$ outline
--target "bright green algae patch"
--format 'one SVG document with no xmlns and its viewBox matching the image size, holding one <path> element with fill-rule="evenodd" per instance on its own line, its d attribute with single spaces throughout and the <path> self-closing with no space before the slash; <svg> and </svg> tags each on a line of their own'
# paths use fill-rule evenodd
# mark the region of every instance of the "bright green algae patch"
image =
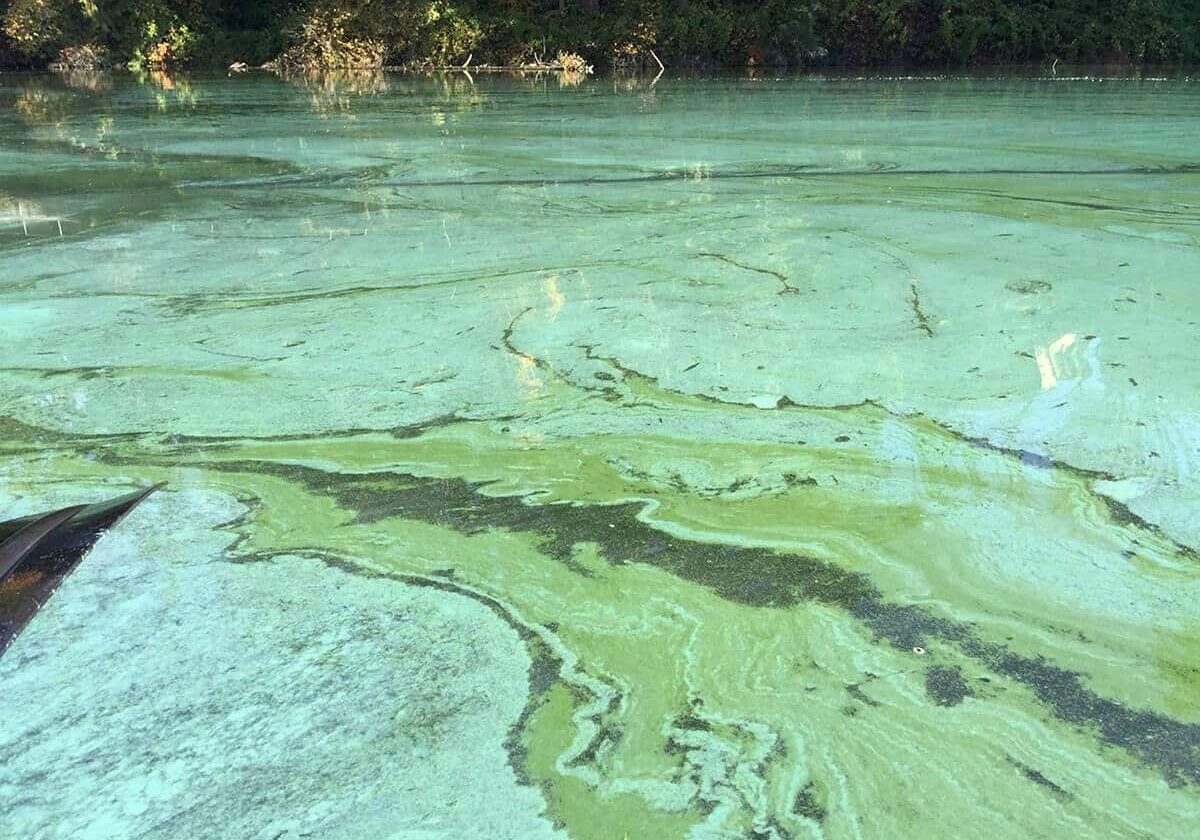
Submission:
<svg viewBox="0 0 1200 840">
<path fill-rule="evenodd" d="M 1197 373 L 1186 337 L 1195 334 L 1195 92 L 1189 82 L 892 84 L 703 82 L 556 91 L 493 82 L 473 88 L 388 76 L 367 95 L 259 79 L 82 95 L 37 77 L 0 88 L 15 104 L 0 140 L 6 198 L 0 201 L 1 493 L 24 511 L 163 479 L 170 488 L 59 602 L 72 621 L 39 621 L 2 664 L 42 716 L 0 743 L 18 786 L 67 777 L 81 738 L 116 756 L 133 719 L 187 741 L 196 778 L 231 786 L 222 813 L 163 782 L 160 753 L 96 770 L 97 785 L 120 785 L 104 808 L 39 799 L 0 819 L 26 835 L 68 810 L 59 832 L 248 835 L 248 827 L 343 836 L 425 829 L 438 836 L 707 837 L 961 836 L 964 824 L 990 836 L 1183 836 L 1200 815 L 1200 575 L 1197 556 Z M 120 714 L 121 685 L 136 669 L 219 717 L 238 710 L 211 692 L 246 691 L 250 724 L 198 737 L 151 695 Z M 114 675 L 95 716 L 117 723 L 97 732 L 33 700 L 39 682 L 78 682 L 69 704 L 87 706 L 86 672 L 105 656 Z M 261 731 L 271 732 L 273 794 L 201 757 L 227 752 L 240 763 Z M 209 690 L 201 642 L 205 639 L 232 676 Z M 252 674 L 274 662 L 279 680 L 254 688 Z M 105 604 L 143 592 L 119 613 Z M 352 770 L 331 780 L 328 761 Z"/>
</svg>

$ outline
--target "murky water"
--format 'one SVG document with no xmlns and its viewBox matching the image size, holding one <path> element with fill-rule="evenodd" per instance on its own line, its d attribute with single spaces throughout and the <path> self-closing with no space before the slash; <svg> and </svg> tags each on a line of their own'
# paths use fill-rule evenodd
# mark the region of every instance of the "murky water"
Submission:
<svg viewBox="0 0 1200 840">
<path fill-rule="evenodd" d="M 469 80 L 391 76 L 314 80 L 0 76 L 0 519 L 163 481 L 169 485 L 106 539 L 0 662 L 0 836 L 35 838 L 516 838 L 1191 837 L 1200 811 L 1200 82 L 1173 80 L 586 80 Z"/>
</svg>

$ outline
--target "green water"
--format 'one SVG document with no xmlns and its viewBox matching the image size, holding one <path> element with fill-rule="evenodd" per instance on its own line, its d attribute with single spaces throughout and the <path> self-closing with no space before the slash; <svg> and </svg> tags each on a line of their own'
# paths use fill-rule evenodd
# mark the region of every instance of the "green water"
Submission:
<svg viewBox="0 0 1200 840">
<path fill-rule="evenodd" d="M 401 75 L 311 80 L 0 76 L 0 519 L 169 482 L 103 542 L 0 662 L 0 836 L 30 838 L 732 838 L 1192 838 L 1200 813 L 1200 84 L 1187 79 L 883 79 L 509 80 L 460 76 L 434 79 Z"/>
</svg>

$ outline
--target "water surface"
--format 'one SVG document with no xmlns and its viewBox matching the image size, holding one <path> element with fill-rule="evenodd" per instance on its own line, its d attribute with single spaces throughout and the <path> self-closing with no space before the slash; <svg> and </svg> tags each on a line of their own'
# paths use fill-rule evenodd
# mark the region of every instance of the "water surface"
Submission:
<svg viewBox="0 0 1200 840">
<path fill-rule="evenodd" d="M 170 482 L 98 548 L 0 663 L 8 714 L 0 726 L 0 836 L 41 838 L 514 838 L 1187 837 L 1200 815 L 1200 84 L 1184 79 L 821 79 L 571 80 L 385 76 L 301 80 L 0 76 L 0 518 Z"/>
</svg>

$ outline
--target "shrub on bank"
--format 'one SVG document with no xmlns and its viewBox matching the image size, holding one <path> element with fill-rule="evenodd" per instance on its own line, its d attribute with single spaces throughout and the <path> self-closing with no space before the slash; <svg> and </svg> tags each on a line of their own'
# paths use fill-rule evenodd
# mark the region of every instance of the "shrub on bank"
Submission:
<svg viewBox="0 0 1200 840">
<path fill-rule="evenodd" d="M 196 41 L 195 35 L 186 24 L 173 24 L 160 34 L 158 22 L 151 20 L 145 24 L 141 41 L 134 50 L 133 55 L 127 64 L 132 69 L 164 69 L 173 66 L 189 64 L 193 57 Z"/>
<path fill-rule="evenodd" d="M 316 69 L 377 69 L 383 65 L 385 47 L 381 41 L 351 36 L 347 31 L 347 25 L 352 16 L 348 11 L 336 9 L 318 9 L 306 18 L 298 30 L 295 45 L 280 55 L 276 61 L 277 68 L 284 71 L 294 71 Z"/>
<path fill-rule="evenodd" d="M 106 47 L 94 44 L 84 44 L 79 46 L 65 47 L 60 51 L 57 58 L 49 65 L 50 69 L 64 71 L 93 71 L 107 69 L 110 65 L 109 53 Z"/>
</svg>

